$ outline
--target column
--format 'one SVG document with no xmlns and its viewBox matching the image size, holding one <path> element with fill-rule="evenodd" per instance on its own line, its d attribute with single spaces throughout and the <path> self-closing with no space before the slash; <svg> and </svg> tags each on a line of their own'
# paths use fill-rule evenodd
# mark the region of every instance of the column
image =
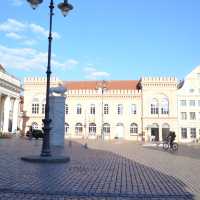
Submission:
<svg viewBox="0 0 200 200">
<path fill-rule="evenodd" d="M 19 104 L 19 100 L 17 97 L 14 102 L 13 113 L 12 129 L 12 131 L 13 133 L 17 131 L 18 119 L 18 112 Z"/>
<path fill-rule="evenodd" d="M 0 92 L 0 131 L 2 131 L 2 129 L 3 127 L 2 128 L 3 123 L 2 118 L 3 110 L 3 106 L 2 95 Z"/>
<path fill-rule="evenodd" d="M 8 132 L 9 117 L 10 108 L 11 104 L 10 102 L 10 98 L 8 95 L 5 99 L 4 106 L 4 121 L 3 128 L 3 132 Z"/>
</svg>

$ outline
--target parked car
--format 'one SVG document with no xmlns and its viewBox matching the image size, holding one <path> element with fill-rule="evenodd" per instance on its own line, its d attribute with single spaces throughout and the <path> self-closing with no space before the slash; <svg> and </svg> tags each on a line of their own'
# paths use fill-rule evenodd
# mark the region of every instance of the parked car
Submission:
<svg viewBox="0 0 200 200">
<path fill-rule="evenodd" d="M 32 127 L 29 127 L 29 129 L 26 133 L 26 136 L 30 138 L 35 138 L 36 139 L 43 138 L 43 136 L 44 138 L 43 131 L 39 129 L 32 129 Z"/>
</svg>

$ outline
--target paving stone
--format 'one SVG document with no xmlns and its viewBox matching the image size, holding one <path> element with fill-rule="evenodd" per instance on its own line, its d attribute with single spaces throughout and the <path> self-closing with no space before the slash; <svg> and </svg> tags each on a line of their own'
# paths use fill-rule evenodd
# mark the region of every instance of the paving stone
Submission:
<svg viewBox="0 0 200 200">
<path fill-rule="evenodd" d="M 123 141 L 119 145 L 114 142 L 88 141 L 88 149 L 83 151 L 81 141 L 73 141 L 72 147 L 69 147 L 67 141 L 64 150 L 56 148 L 52 149 L 53 154 L 58 155 L 58 153 L 63 155 L 70 156 L 71 160 L 69 163 L 61 164 L 52 164 L 30 163 L 20 160 L 20 157 L 30 155 L 39 155 L 41 148 L 41 141 L 39 141 L 15 138 L 7 140 L 0 140 L 0 200 L 14 199 L 27 200 L 25 199 L 69 200 L 87 199 L 102 200 L 112 200 L 116 199 L 120 200 L 149 199 L 158 199 L 162 200 L 167 199 L 188 199 L 186 200 L 198 199 L 198 195 L 200 190 L 200 175 L 194 172 L 199 172 L 200 166 L 200 159 L 186 152 L 193 147 L 186 147 L 187 151 L 183 149 L 184 154 L 181 153 L 176 155 L 164 152 L 160 148 L 156 149 L 148 148 L 136 143 Z M 200 149 L 196 148 L 194 152 L 198 151 L 200 154 Z"/>
</svg>

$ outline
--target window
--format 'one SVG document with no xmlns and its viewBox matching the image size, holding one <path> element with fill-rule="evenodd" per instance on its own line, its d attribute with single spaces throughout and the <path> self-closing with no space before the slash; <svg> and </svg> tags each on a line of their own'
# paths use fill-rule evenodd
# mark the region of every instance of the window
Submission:
<svg viewBox="0 0 200 200">
<path fill-rule="evenodd" d="M 181 128 L 181 137 L 184 139 L 188 138 L 187 137 L 187 128 Z"/>
<path fill-rule="evenodd" d="M 90 114 L 95 115 L 95 104 L 91 104 L 90 109 Z"/>
<path fill-rule="evenodd" d="M 118 104 L 117 109 L 117 111 L 118 115 L 122 115 L 123 113 L 123 105 L 122 104 Z"/>
<path fill-rule="evenodd" d="M 77 107 L 77 114 L 81 114 L 82 113 L 82 109 L 80 104 L 78 104 Z"/>
<path fill-rule="evenodd" d="M 180 105 L 182 106 L 186 106 L 187 105 L 186 100 L 180 100 Z"/>
<path fill-rule="evenodd" d="M 194 112 L 190 112 L 190 120 L 196 120 L 196 113 Z"/>
<path fill-rule="evenodd" d="M 110 124 L 106 123 L 104 123 L 103 126 L 103 133 L 105 136 L 109 136 L 110 134 Z"/>
<path fill-rule="evenodd" d="M 39 114 L 39 99 L 37 98 L 33 98 L 32 103 L 32 114 Z"/>
<path fill-rule="evenodd" d="M 187 120 L 187 113 L 185 112 L 181 112 L 181 120 Z"/>
<path fill-rule="evenodd" d="M 65 134 L 68 135 L 69 129 L 69 124 L 67 123 L 65 123 Z"/>
<path fill-rule="evenodd" d="M 136 104 L 132 104 L 131 107 L 131 114 L 136 114 L 137 110 L 136 109 Z"/>
<path fill-rule="evenodd" d="M 190 100 L 189 103 L 190 106 L 195 106 L 195 100 Z"/>
<path fill-rule="evenodd" d="M 77 123 L 75 127 L 75 131 L 76 135 L 82 135 L 83 127 L 81 123 Z"/>
<path fill-rule="evenodd" d="M 161 114 L 169 114 L 169 103 L 168 98 L 163 98 L 161 104 Z"/>
<path fill-rule="evenodd" d="M 104 104 L 104 114 L 109 114 L 109 109 L 108 104 Z"/>
<path fill-rule="evenodd" d="M 94 123 L 90 123 L 89 126 L 89 135 L 91 136 L 95 136 L 96 134 L 96 124 Z"/>
<path fill-rule="evenodd" d="M 68 115 L 69 109 L 68 104 L 65 104 L 65 114 Z"/>
<path fill-rule="evenodd" d="M 33 131 L 34 129 L 38 129 L 38 125 L 35 121 L 34 123 L 33 121 L 32 126 Z"/>
<path fill-rule="evenodd" d="M 158 114 L 159 107 L 158 104 L 158 100 L 157 99 L 153 99 L 151 103 L 151 114 Z"/>
<path fill-rule="evenodd" d="M 33 103 L 32 106 L 32 114 L 38 114 L 39 112 L 39 103 Z"/>
<path fill-rule="evenodd" d="M 138 134 L 138 127 L 136 123 L 132 123 L 130 126 L 130 135 L 132 136 Z"/>
<path fill-rule="evenodd" d="M 42 114 L 46 113 L 45 112 L 45 104 L 42 104 Z"/>
<path fill-rule="evenodd" d="M 191 138 L 196 138 L 196 128 L 191 128 L 190 130 L 190 134 Z"/>
<path fill-rule="evenodd" d="M 192 88 L 188 90 L 190 91 L 188 92 L 193 93 L 194 91 L 194 89 Z"/>
</svg>

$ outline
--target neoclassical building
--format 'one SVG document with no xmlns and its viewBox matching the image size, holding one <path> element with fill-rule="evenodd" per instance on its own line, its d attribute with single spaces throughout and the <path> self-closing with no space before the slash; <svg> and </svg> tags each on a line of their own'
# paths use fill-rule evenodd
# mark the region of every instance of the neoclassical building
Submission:
<svg viewBox="0 0 200 200">
<path fill-rule="evenodd" d="M 10 132 L 15 132 L 19 126 L 19 107 L 20 93 L 21 89 L 20 82 L 18 79 L 11 75 L 6 72 L 6 71 L 1 64 L 0 67 L 0 131 L 5 133 Z"/>
<path fill-rule="evenodd" d="M 174 77 L 143 77 L 139 80 L 103 81 L 62 81 L 56 78 L 51 78 L 51 86 L 54 87 L 59 85 L 63 85 L 67 89 L 66 96 L 65 115 L 65 136 L 68 138 L 87 138 L 96 139 L 94 138 L 110 139 L 119 138 L 129 140 L 142 140 L 149 141 L 153 139 L 157 141 L 161 141 L 165 139 L 170 130 L 176 132 L 176 140 L 180 142 L 191 142 L 200 138 L 200 67 L 196 67 L 184 80 L 180 82 Z M 46 78 L 32 77 L 24 78 L 24 110 L 26 114 L 26 130 L 31 126 L 34 128 L 42 129 L 42 119 L 44 118 L 46 82 Z"/>
<path fill-rule="evenodd" d="M 51 78 L 51 86 L 54 87 L 62 84 L 67 90 L 66 94 L 65 117 L 65 133 L 66 137 L 77 138 L 97 138 L 108 139 L 121 138 L 129 140 L 149 140 L 153 137 L 157 140 L 161 140 L 168 134 L 169 130 L 176 130 L 177 126 L 176 96 L 177 86 L 177 80 L 173 77 L 159 77 L 157 78 L 145 77 L 138 80 L 106 81 L 62 81 L 56 78 Z M 26 118 L 27 122 L 26 127 L 41 128 L 42 126 L 42 119 L 44 118 L 45 100 L 45 95 L 46 79 L 37 77 L 29 77 L 24 79 L 24 110 L 26 113 Z"/>
</svg>

